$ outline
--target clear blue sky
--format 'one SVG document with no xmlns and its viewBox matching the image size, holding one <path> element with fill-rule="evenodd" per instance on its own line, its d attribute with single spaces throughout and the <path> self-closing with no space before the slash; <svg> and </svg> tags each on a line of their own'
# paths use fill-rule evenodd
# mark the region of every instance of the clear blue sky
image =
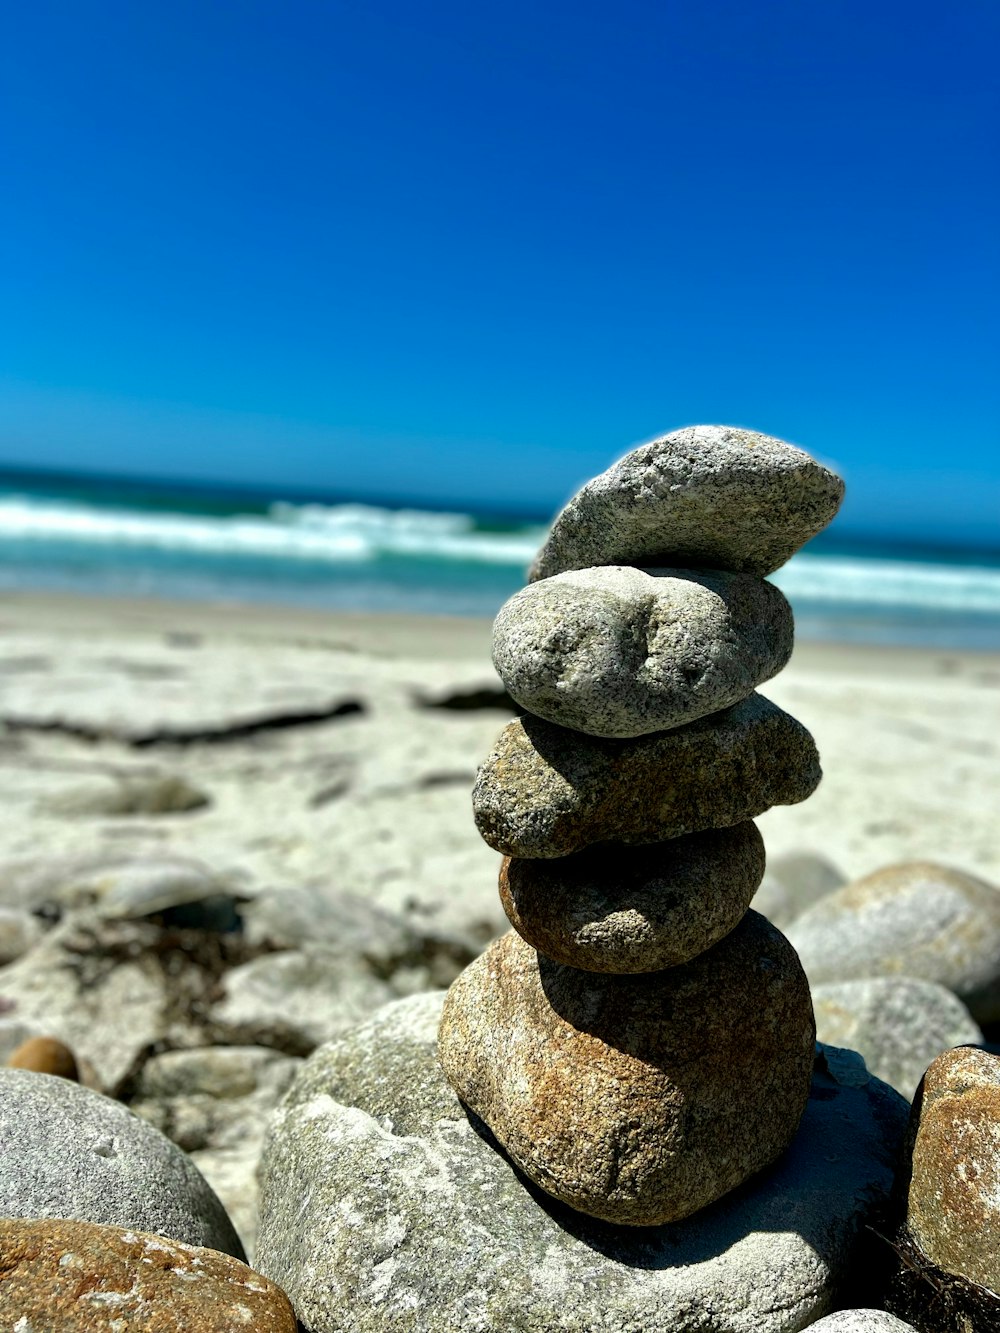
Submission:
<svg viewBox="0 0 1000 1333">
<path fill-rule="evenodd" d="M 429 501 L 552 504 L 639 439 L 694 421 L 743 423 L 793 440 L 840 465 L 851 483 L 850 524 L 983 536 L 1000 529 L 1000 185 L 998 175 L 1000 8 L 995 1 L 741 0 L 662 2 L 383 0 L 150 0 L 37 0 L 4 7 L 0 62 L 0 266 L 0 461 L 402 494 Z"/>
</svg>

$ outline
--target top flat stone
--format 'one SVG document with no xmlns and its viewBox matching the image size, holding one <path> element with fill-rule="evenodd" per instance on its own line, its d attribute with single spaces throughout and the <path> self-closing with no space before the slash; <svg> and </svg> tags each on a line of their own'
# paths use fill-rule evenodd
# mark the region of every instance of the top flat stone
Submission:
<svg viewBox="0 0 1000 1333">
<path fill-rule="evenodd" d="M 843 498 L 844 482 L 803 451 L 773 437 L 732 427 L 703 425 L 681 429 L 631 451 L 604 473 L 587 483 L 560 512 L 529 573 L 532 582 L 569 570 L 611 564 L 721 569 L 765 575 L 777 569 L 833 519 Z"/>
</svg>

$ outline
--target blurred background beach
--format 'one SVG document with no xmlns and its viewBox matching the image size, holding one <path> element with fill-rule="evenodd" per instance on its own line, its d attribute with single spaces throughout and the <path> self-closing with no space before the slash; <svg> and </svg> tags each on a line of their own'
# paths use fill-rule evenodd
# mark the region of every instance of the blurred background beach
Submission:
<svg viewBox="0 0 1000 1333">
<path fill-rule="evenodd" d="M 369 894 L 386 881 L 400 900 L 463 893 L 492 904 L 492 863 L 472 829 L 467 788 L 507 704 L 489 666 L 489 619 L 516 589 L 552 515 L 576 487 L 644 437 L 698 421 L 748 425 L 800 444 L 845 474 L 849 495 L 839 520 L 773 577 L 794 606 L 799 646 L 790 669 L 768 688 L 818 733 L 829 777 L 809 806 L 764 817 L 772 847 L 808 846 L 855 875 L 895 857 L 938 854 L 978 872 L 997 871 L 1000 608 L 996 174 L 991 149 L 993 12 L 906 6 L 527 6 L 479 11 L 455 4 L 145 6 L 109 0 L 95 11 L 47 0 L 9 15 L 3 53 L 7 173 L 0 421 L 0 676 L 6 853 L 178 845 L 239 866 L 251 882 L 331 873 L 342 887 Z M 188 779 L 200 795 L 185 812 L 130 809 L 114 783 L 157 766 Z M 394 801 L 405 811 L 359 851 L 358 830 Z"/>
<path fill-rule="evenodd" d="M 252 1247 L 258 1154 L 270 1110 L 299 1058 L 395 996 L 445 983 L 507 924 L 497 894 L 498 859 L 474 828 L 469 789 L 513 707 L 490 664 L 490 622 L 524 575 L 552 516 L 578 487 L 640 441 L 695 422 L 746 426 L 800 445 L 845 476 L 848 496 L 838 520 L 773 576 L 794 608 L 798 640 L 790 666 L 762 689 L 815 733 L 826 775 L 814 798 L 760 817 L 768 853 L 767 910 L 783 927 L 822 893 L 897 861 L 932 860 L 1000 885 L 1000 377 L 996 60 L 1000 7 L 882 3 L 677 5 L 354 1 L 225 4 L 38 1 L 6 9 L 0 53 L 0 927 L 0 1056 L 32 1034 L 66 1040 L 94 1085 L 129 1102 L 194 1154 Z M 920 948 L 996 951 L 981 898 L 960 907 L 932 873 L 949 927 L 917 921 Z M 260 1070 L 231 1101 L 183 1050 L 224 1046 Z M 978 1028 L 934 1030 L 897 1080 L 907 1096 L 932 1054 Z M 896 917 L 881 917 L 893 969 Z"/>
</svg>

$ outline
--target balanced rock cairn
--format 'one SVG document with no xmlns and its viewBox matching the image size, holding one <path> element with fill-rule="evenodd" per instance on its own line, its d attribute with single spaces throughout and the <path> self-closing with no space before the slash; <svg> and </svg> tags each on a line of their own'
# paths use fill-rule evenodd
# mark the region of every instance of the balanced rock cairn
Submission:
<svg viewBox="0 0 1000 1333">
<path fill-rule="evenodd" d="M 527 712 L 506 727 L 478 775 L 473 797 L 477 825 L 487 844 L 504 854 L 499 891 L 514 930 L 499 939 L 456 980 L 447 996 L 439 1037 L 440 1058 L 450 1084 L 532 1183 L 576 1210 L 610 1222 L 640 1226 L 679 1220 L 713 1202 L 780 1156 L 796 1132 L 809 1093 L 815 1031 L 808 983 L 794 951 L 777 928 L 747 907 L 764 874 L 764 849 L 752 819 L 773 805 L 805 800 L 821 779 L 816 747 L 806 728 L 753 690 L 784 667 L 793 646 L 793 615 L 782 593 L 763 580 L 832 519 L 843 495 L 842 480 L 804 453 L 774 438 L 739 429 L 700 426 L 643 445 L 581 489 L 557 518 L 524 588 L 502 608 L 494 627 L 494 662 L 511 695 Z"/>
</svg>

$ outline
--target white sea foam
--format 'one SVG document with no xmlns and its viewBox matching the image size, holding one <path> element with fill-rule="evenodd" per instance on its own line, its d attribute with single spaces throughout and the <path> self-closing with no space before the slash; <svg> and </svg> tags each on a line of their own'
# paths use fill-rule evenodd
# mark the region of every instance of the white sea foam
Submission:
<svg viewBox="0 0 1000 1333">
<path fill-rule="evenodd" d="M 929 612 L 940 611 L 1000 616 L 1000 569 L 985 566 L 935 564 L 924 562 L 851 556 L 829 556 L 801 553 L 771 577 L 793 603 L 816 603 L 904 609 Z"/>
<path fill-rule="evenodd" d="M 83 505 L 13 496 L 0 499 L 0 541 L 56 542 L 237 557 L 244 556 L 343 563 L 371 561 L 384 554 L 444 560 L 520 566 L 530 561 L 541 539 L 541 530 L 498 533 L 478 531 L 472 518 L 466 514 L 387 509 L 361 505 L 322 506 L 275 503 L 267 515 L 208 516 L 120 509 L 101 509 Z"/>
<path fill-rule="evenodd" d="M 185 567 L 196 570 L 200 556 L 217 581 L 264 562 L 274 579 L 287 569 L 289 585 L 305 562 L 374 576 L 390 562 L 432 561 L 446 578 L 448 570 L 494 569 L 515 590 L 544 536 L 544 528 L 524 526 L 507 531 L 484 531 L 470 515 L 457 512 L 398 510 L 358 504 L 335 505 L 274 503 L 267 513 L 218 515 L 93 506 L 84 502 L 9 494 L 0 497 L 0 560 L 16 551 L 21 561 L 43 561 L 52 554 L 90 550 L 123 571 L 131 565 L 133 582 L 143 567 L 167 565 L 171 556 L 186 557 Z M 806 552 L 798 555 L 772 577 L 798 610 L 861 610 L 874 615 L 895 611 L 920 618 L 947 613 L 1000 618 L 1000 569 L 979 565 Z M 425 580 L 431 590 L 436 578 L 429 572 Z"/>
</svg>

